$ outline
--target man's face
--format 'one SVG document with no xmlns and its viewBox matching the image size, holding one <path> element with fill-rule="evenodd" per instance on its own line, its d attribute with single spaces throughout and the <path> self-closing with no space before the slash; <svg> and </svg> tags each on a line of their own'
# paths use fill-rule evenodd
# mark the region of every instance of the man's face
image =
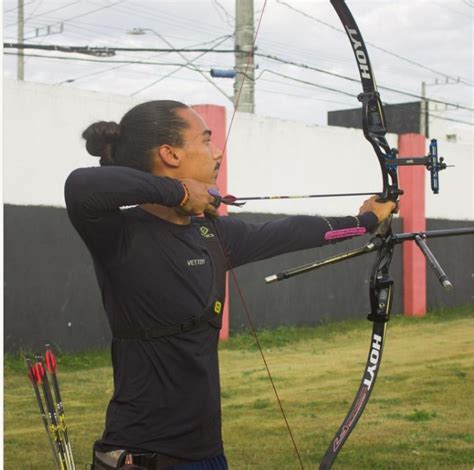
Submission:
<svg viewBox="0 0 474 470">
<path fill-rule="evenodd" d="M 184 145 L 178 150 L 182 157 L 180 167 L 180 174 L 182 178 L 191 178 L 209 184 L 215 184 L 222 157 L 222 150 L 215 146 L 211 139 L 211 132 L 207 127 L 202 118 L 191 108 L 176 110 L 177 114 L 187 123 L 188 127 L 183 130 L 183 135 Z"/>
</svg>

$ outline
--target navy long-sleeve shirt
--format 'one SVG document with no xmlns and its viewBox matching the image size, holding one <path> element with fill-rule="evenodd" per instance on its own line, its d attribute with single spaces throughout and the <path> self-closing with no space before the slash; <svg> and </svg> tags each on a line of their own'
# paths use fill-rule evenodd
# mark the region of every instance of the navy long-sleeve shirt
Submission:
<svg viewBox="0 0 474 470">
<path fill-rule="evenodd" d="M 155 203 L 171 207 L 178 206 L 184 195 L 182 186 L 178 181 L 123 167 L 78 168 L 66 180 L 65 197 L 69 218 L 91 253 L 105 309 L 112 331 L 175 325 L 201 313 L 207 305 L 214 282 L 212 263 L 204 240 L 198 229 L 199 224 L 192 218 L 190 225 L 176 225 L 159 218 L 142 209 L 138 204 Z M 217 352 L 219 330 L 205 326 L 189 332 L 148 341 L 112 338 L 112 358 L 114 374 L 114 393 L 107 409 L 106 424 L 101 443 L 106 447 L 143 451 L 158 452 L 185 459 L 197 460 L 222 453 L 219 376 Z M 324 218 L 316 216 L 294 216 L 255 225 L 232 217 L 218 217 L 215 223 L 230 266 L 234 267 L 281 254 L 324 245 L 327 231 L 354 227 L 358 224 L 370 231 L 375 228 L 377 220 L 374 214 L 368 213 L 358 217 Z"/>
</svg>

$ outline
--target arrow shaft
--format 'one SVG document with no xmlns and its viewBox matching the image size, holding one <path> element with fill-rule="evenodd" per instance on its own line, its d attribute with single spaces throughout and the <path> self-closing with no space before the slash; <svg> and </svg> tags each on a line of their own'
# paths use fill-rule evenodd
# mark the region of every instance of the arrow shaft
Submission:
<svg viewBox="0 0 474 470">
<path fill-rule="evenodd" d="M 287 199 L 319 198 L 340 197 L 358 196 L 379 195 L 382 193 L 376 192 L 364 192 L 362 193 L 343 193 L 321 194 L 299 195 L 290 195 L 268 196 L 263 196 L 241 197 L 236 197 L 236 201 L 241 201 L 264 200 Z"/>
</svg>

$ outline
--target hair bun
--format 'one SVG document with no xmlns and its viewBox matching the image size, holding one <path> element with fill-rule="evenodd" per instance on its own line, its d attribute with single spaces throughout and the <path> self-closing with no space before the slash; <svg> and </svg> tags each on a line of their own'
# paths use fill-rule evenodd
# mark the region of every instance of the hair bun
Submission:
<svg viewBox="0 0 474 470">
<path fill-rule="evenodd" d="M 120 137 L 120 126 L 115 122 L 109 122 L 101 121 L 90 125 L 82 134 L 82 136 L 86 141 L 86 148 L 89 154 L 101 157 L 101 165 L 113 164 L 113 149 L 115 145 Z"/>
</svg>

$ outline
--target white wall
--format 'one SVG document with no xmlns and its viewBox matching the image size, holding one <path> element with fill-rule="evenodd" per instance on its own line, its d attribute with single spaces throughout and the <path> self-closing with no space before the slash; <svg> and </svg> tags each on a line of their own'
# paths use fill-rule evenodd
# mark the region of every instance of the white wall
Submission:
<svg viewBox="0 0 474 470">
<path fill-rule="evenodd" d="M 382 183 L 378 161 L 371 146 L 364 137 L 361 130 L 332 127 L 309 126 L 302 123 L 261 117 L 240 112 L 236 117 L 229 141 L 229 193 L 243 196 L 381 191 Z M 431 192 L 429 171 L 425 172 L 426 214 L 427 218 L 441 218 L 459 220 L 474 220 L 474 145 L 467 143 L 453 143 L 438 141 L 439 155 L 445 157 L 447 163 L 455 166 L 440 172 L 440 192 L 437 196 Z M 249 202 L 245 207 L 244 211 L 255 212 L 346 215 L 354 213 L 365 197 L 313 199 Z M 391 146 L 397 147 L 397 135 L 388 134 L 387 139 Z M 429 140 L 425 145 L 428 152 Z M 239 209 L 230 209 L 234 212 Z"/>
<path fill-rule="evenodd" d="M 266 195 L 286 195 L 381 191 L 382 183 L 378 161 L 372 148 L 363 135 L 362 130 L 330 127 L 309 126 L 299 122 L 287 121 L 239 113 L 236 117 L 229 141 L 229 192 L 243 196 Z M 247 203 L 245 211 L 255 212 L 346 215 L 355 213 L 364 197 L 267 201 L 259 201 Z M 397 135 L 387 136 L 391 145 L 396 147 Z"/>
<path fill-rule="evenodd" d="M 302 123 L 240 113 L 236 116 L 228 145 L 229 193 L 241 196 L 381 191 L 380 169 L 373 150 L 364 138 L 360 130 L 329 127 L 308 126 Z M 119 120 L 125 112 L 140 101 L 123 96 L 70 89 L 62 87 L 4 80 L 3 161 L 4 169 L 4 202 L 11 204 L 64 206 L 63 185 L 68 174 L 76 167 L 98 165 L 98 159 L 87 155 L 80 134 L 89 124 L 98 120 Z M 440 155 L 456 166 L 441 173 L 440 194 L 434 197 L 427 188 L 427 216 L 435 218 L 464 219 L 474 220 L 474 184 L 473 145 L 439 142 Z M 336 198 L 319 200 L 263 201 L 249 202 L 243 210 L 253 212 L 294 213 L 343 215 L 356 213 L 363 198 Z M 388 139 L 391 145 L 396 146 L 398 136 L 389 134 Z M 428 171 L 426 179 L 429 188 Z"/>
<path fill-rule="evenodd" d="M 86 151 L 80 134 L 91 123 L 100 120 L 119 120 L 123 114 L 137 102 L 127 97 L 33 83 L 4 80 L 3 85 L 3 186 L 4 190 L 3 197 L 5 203 L 23 205 L 41 205 L 64 206 L 63 190 L 65 180 L 73 168 L 98 165 L 100 159 L 90 156 Z"/>
</svg>

